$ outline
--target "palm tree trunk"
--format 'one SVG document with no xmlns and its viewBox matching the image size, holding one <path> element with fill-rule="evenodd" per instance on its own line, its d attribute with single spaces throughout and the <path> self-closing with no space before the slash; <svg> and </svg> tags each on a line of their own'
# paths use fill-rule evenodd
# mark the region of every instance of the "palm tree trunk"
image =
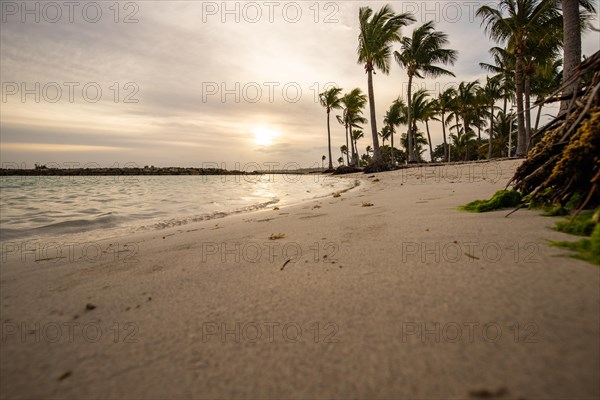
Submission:
<svg viewBox="0 0 600 400">
<path fill-rule="evenodd" d="M 544 98 L 538 98 L 537 97 L 536 102 L 540 103 L 538 107 L 534 129 L 536 131 L 538 130 L 541 114 L 541 113 L 543 106 L 541 103 L 543 100 L 544 102 Z"/>
<path fill-rule="evenodd" d="M 348 152 L 349 147 L 348 130 L 348 125 L 346 122 L 345 126 L 346 136 L 346 150 L 347 148 L 346 155 L 347 165 L 350 165 L 349 154 L 349 150 Z M 353 145 L 352 146 L 352 155 L 354 154 Z"/>
<path fill-rule="evenodd" d="M 518 158 L 526 155 L 527 144 L 526 139 L 525 117 L 523 111 L 524 99 L 523 88 L 524 84 L 523 77 L 523 59 L 519 48 L 516 55 L 516 64 L 515 77 L 517 112 L 518 129 L 516 154 Z"/>
<path fill-rule="evenodd" d="M 353 150 L 352 151 L 352 164 L 355 164 L 355 149 L 357 152 L 357 150 L 354 143 L 355 143 L 353 138 L 352 125 L 349 125 L 349 134 L 350 142 L 352 146 Z"/>
<path fill-rule="evenodd" d="M 526 149 L 528 152 L 530 143 L 531 133 L 531 113 L 530 106 L 531 98 L 530 100 L 531 94 L 531 87 L 530 82 L 531 84 L 531 78 L 529 74 L 526 74 L 524 84 L 525 108 L 525 113 L 526 135 Z"/>
<path fill-rule="evenodd" d="M 407 116 L 408 130 L 407 134 L 408 146 L 408 162 L 413 164 L 416 160 L 413 143 L 414 141 L 412 125 L 412 75 L 408 73 L 407 105 Z"/>
<path fill-rule="evenodd" d="M 330 110 L 327 110 L 327 120 L 328 140 L 328 144 L 329 164 L 329 169 L 333 169 L 332 157 L 331 148 L 331 144 L 330 125 Z"/>
<path fill-rule="evenodd" d="M 391 139 L 391 165 L 393 166 L 395 165 L 394 156 L 394 131 L 393 127 L 390 127 L 390 129 L 391 135 L 390 133 Z"/>
<path fill-rule="evenodd" d="M 368 92 L 370 112 L 370 120 L 372 133 L 373 145 L 373 164 L 381 164 L 381 158 L 378 139 L 376 120 L 376 114 L 375 110 L 373 82 L 372 74 L 372 70 L 368 69 L 367 73 L 368 77 Z"/>
<path fill-rule="evenodd" d="M 493 109 L 494 107 L 493 103 L 490 107 L 490 124 L 489 133 L 488 154 L 488 160 L 491 160 L 492 156 L 492 152 L 493 132 L 493 124 L 494 120 Z"/>
<path fill-rule="evenodd" d="M 563 37 L 564 49 L 563 72 L 563 83 L 572 76 L 575 70 L 579 65 L 581 61 L 581 39 L 579 13 L 579 1 L 571 0 L 561 0 L 562 4 L 563 18 Z M 577 82 L 573 82 L 563 90 L 563 95 L 572 95 L 577 88 Z M 560 113 L 565 112 L 571 99 L 566 99 L 561 101 Z"/>
<path fill-rule="evenodd" d="M 443 111 L 441 111 L 441 116 L 442 128 L 444 147 L 444 161 L 447 162 L 449 161 L 448 153 L 448 148 L 446 135 L 445 124 L 445 116 Z"/>
<path fill-rule="evenodd" d="M 416 138 L 415 136 L 417 131 L 417 127 L 416 120 L 413 119 L 413 130 L 412 128 L 413 136 L 413 142 L 412 149 L 415 160 L 415 162 L 420 162 L 421 156 L 420 158 L 420 154 L 417 150 L 417 143 Z"/>
<path fill-rule="evenodd" d="M 431 139 L 429 127 L 428 122 L 428 120 L 425 120 L 426 128 L 428 139 L 430 151 L 430 157 L 432 163 L 433 161 L 433 152 Z"/>
</svg>

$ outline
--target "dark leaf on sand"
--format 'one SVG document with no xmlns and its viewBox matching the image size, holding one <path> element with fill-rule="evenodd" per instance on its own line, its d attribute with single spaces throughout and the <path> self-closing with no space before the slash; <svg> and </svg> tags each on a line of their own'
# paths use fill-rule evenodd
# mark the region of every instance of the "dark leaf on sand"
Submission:
<svg viewBox="0 0 600 400">
<path fill-rule="evenodd" d="M 72 375 L 72 373 L 69 369 L 69 371 L 66 371 L 58 377 L 58 381 L 61 381 L 67 378 Z"/>
</svg>

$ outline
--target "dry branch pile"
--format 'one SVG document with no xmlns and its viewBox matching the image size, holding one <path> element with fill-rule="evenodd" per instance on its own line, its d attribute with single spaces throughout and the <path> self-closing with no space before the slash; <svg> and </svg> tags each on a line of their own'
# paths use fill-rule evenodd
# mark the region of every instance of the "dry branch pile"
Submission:
<svg viewBox="0 0 600 400">
<path fill-rule="evenodd" d="M 576 193 L 580 198 L 578 208 L 592 208 L 600 206 L 600 51 L 581 64 L 574 75 L 564 86 L 573 80 L 577 80 L 580 89 L 570 100 L 570 107 L 537 132 L 532 139 L 545 135 L 529 152 L 527 158 L 517 170 L 510 183 L 525 196 L 529 194 L 529 199 L 537 203 L 565 205 Z M 547 101 L 558 101 L 561 97 L 554 97 Z"/>
</svg>

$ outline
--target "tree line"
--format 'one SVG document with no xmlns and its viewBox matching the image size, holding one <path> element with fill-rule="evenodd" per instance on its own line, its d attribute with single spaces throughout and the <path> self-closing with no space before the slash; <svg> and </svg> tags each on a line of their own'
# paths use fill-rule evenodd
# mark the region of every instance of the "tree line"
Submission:
<svg viewBox="0 0 600 400">
<path fill-rule="evenodd" d="M 525 155 L 537 137 L 544 102 L 558 91 L 581 61 L 581 32 L 588 28 L 588 21 L 596 11 L 591 0 L 500 0 L 496 6 L 481 6 L 476 13 L 485 32 L 497 45 L 490 49 L 492 63 L 480 63 L 480 67 L 488 73 L 484 81 L 464 81 L 436 93 L 421 89 L 413 91 L 413 80 L 455 75 L 447 68 L 457 61 L 458 51 L 448 48 L 448 35 L 435 29 L 434 21 L 429 21 L 415 28 L 410 36 L 401 36 L 401 29 L 415 22 L 415 17 L 409 13 L 396 14 L 389 4 L 376 11 L 369 6 L 360 8 L 357 62 L 362 65 L 367 76 L 367 94 L 357 87 L 345 93 L 338 87 L 329 88 L 318 96 L 327 114 L 328 155 L 329 169 L 334 169 L 331 145 L 331 112 L 341 112 L 334 117 L 345 129 L 346 143 L 340 147 L 341 157 L 336 161 L 353 166 L 369 166 L 370 170 L 380 170 L 404 163 L 426 162 L 424 153 L 428 151 L 430 161 L 443 162 Z M 377 70 L 387 76 L 394 61 L 408 77 L 405 101 L 400 94 L 388 107 L 378 131 L 373 84 L 373 76 Z M 433 148 L 430 132 L 430 123 L 441 123 L 443 143 Z M 369 123 L 372 143 L 361 156 L 357 141 L 365 136 L 363 125 Z M 577 85 L 563 88 L 561 111 Z M 401 149 L 396 148 L 394 143 L 397 132 Z M 364 115 L 367 104 L 369 119 Z"/>
</svg>

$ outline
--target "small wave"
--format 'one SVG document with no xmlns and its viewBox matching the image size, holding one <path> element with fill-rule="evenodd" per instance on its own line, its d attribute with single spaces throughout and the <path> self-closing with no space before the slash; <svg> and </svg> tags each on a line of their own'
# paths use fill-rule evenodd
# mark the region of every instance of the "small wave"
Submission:
<svg viewBox="0 0 600 400">
<path fill-rule="evenodd" d="M 217 211 L 210 213 L 177 219 L 173 219 L 162 221 L 152 224 L 139 227 L 138 230 L 157 230 L 169 228 L 207 220 L 223 218 L 227 216 L 247 212 L 263 209 L 272 205 L 276 204 L 280 201 L 278 198 L 274 198 L 266 202 L 260 203 L 226 212 L 222 211 Z"/>
<path fill-rule="evenodd" d="M 49 234 L 58 235 L 85 232 L 94 229 L 115 227 L 121 221 L 118 221 L 121 219 L 108 213 L 103 216 L 93 219 L 78 219 L 59 222 L 28 229 L 0 229 L 0 239 L 1 241 L 41 234 Z"/>
</svg>

